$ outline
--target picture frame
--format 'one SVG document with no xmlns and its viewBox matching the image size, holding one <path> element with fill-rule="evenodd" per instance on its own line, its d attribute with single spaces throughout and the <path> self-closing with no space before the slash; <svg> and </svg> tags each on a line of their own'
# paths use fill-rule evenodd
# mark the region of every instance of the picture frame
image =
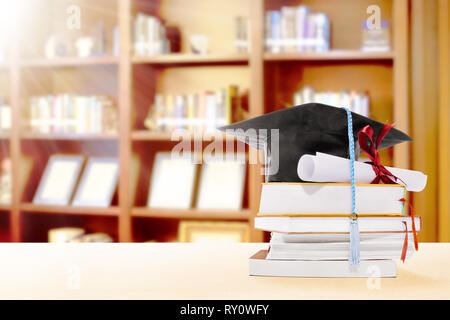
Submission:
<svg viewBox="0 0 450 320">
<path fill-rule="evenodd" d="M 226 210 L 238 210 L 242 209 L 245 183 L 246 168 L 245 161 L 241 160 L 246 158 L 244 153 L 233 159 L 211 159 L 203 163 L 200 176 L 196 208 L 201 209 Z"/>
<path fill-rule="evenodd" d="M 179 242 L 200 242 L 225 243 L 250 242 L 250 229 L 247 222 L 221 222 L 199 221 L 180 221 L 178 232 Z"/>
<path fill-rule="evenodd" d="M 109 157 L 93 157 L 89 158 L 85 167 L 72 203 L 73 206 L 109 207 L 111 204 L 112 198 L 117 187 L 119 171 L 119 161 L 117 158 Z"/>
<path fill-rule="evenodd" d="M 179 209 L 188 209 L 192 207 L 197 170 L 197 166 L 193 160 L 195 155 L 191 153 L 185 153 L 183 157 L 172 158 L 172 152 L 158 152 L 155 156 L 150 182 L 150 185 L 147 202 L 147 207 L 152 208 Z"/>
<path fill-rule="evenodd" d="M 67 205 L 69 204 L 76 186 L 84 161 L 84 157 L 80 155 L 51 155 L 48 161 L 33 200 L 33 203 L 38 204 L 63 205 Z M 64 176 L 64 180 L 60 178 Z"/>
</svg>

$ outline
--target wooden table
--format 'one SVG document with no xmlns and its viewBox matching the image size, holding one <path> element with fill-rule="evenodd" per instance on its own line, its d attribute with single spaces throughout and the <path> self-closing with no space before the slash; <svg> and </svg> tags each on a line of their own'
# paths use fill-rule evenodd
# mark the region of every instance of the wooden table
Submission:
<svg viewBox="0 0 450 320">
<path fill-rule="evenodd" d="M 248 276 L 248 257 L 258 250 L 267 248 L 267 244 L 155 244 L 43 244 L 5 243 L 0 245 L 0 299 L 45 299 L 50 298 L 69 299 L 255 299 L 421 299 L 450 298 L 450 244 L 446 243 L 436 244 L 422 243 L 412 259 L 407 260 L 405 264 L 398 262 L 398 277 L 394 279 L 378 279 L 379 283 L 366 279 L 317 279 L 252 277 Z"/>
</svg>

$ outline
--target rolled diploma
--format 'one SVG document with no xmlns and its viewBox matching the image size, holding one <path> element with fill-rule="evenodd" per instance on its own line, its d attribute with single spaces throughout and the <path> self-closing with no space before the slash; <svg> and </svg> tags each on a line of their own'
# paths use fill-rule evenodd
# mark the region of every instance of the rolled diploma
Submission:
<svg viewBox="0 0 450 320">
<path fill-rule="evenodd" d="M 350 160 L 348 159 L 318 152 L 316 155 L 303 155 L 300 159 L 298 164 L 297 171 L 299 178 L 304 181 L 319 182 L 333 182 L 350 183 Z M 405 184 L 407 190 L 416 192 L 421 191 L 425 188 L 427 181 L 427 176 L 421 172 L 403 169 L 394 168 L 390 167 L 386 167 L 393 175 L 399 178 L 398 183 Z M 374 171 L 371 165 L 363 162 L 355 161 L 355 183 L 366 184 L 371 183 L 376 176 Z"/>
</svg>

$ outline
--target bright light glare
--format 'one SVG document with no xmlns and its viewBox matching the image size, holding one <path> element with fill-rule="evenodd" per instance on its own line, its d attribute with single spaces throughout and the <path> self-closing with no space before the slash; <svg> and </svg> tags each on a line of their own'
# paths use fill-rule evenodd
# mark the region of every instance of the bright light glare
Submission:
<svg viewBox="0 0 450 320">
<path fill-rule="evenodd" d="M 16 30 L 20 27 L 16 22 L 20 14 L 26 5 L 26 0 L 13 0 L 15 1 L 7 0 L 0 0 L 0 49 L 7 47 L 10 42 L 16 34 Z"/>
</svg>

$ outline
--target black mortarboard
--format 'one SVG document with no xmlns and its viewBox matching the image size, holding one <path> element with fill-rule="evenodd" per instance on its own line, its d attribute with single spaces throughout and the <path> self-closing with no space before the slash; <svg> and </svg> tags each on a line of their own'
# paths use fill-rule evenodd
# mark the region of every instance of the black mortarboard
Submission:
<svg viewBox="0 0 450 320">
<path fill-rule="evenodd" d="M 266 166 L 268 166 L 268 173 L 265 181 L 272 182 L 297 182 L 301 181 L 297 174 L 297 167 L 300 157 L 305 154 L 315 155 L 317 151 L 349 159 L 347 113 L 344 109 L 317 103 L 309 103 L 302 105 L 296 106 L 277 111 L 219 128 L 220 130 L 231 134 L 240 140 L 260 150 L 264 150 L 266 154 Z M 374 142 L 384 124 L 352 112 L 353 132 L 355 144 L 355 157 L 359 154 L 358 133 L 365 125 L 370 125 L 374 132 Z M 379 148 L 383 149 L 407 141 L 413 141 L 408 135 L 396 129 L 392 128 L 383 139 Z M 277 146 L 272 144 L 275 132 L 270 129 L 278 129 L 278 150 L 271 150 Z"/>
</svg>

